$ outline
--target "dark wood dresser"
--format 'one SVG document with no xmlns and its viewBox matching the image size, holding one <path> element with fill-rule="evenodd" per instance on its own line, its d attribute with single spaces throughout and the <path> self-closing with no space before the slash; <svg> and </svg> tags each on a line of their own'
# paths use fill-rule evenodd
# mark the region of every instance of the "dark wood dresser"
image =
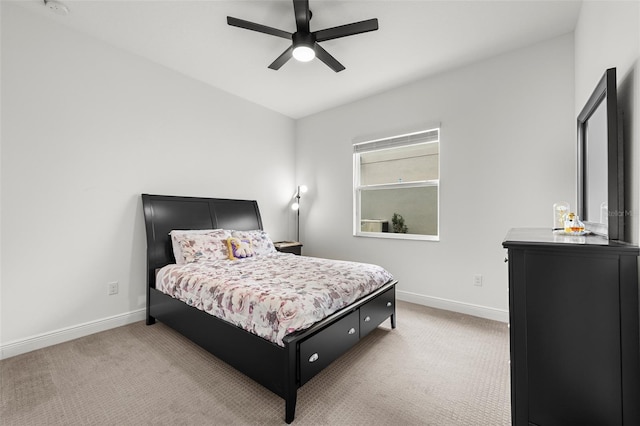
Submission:
<svg viewBox="0 0 640 426">
<path fill-rule="evenodd" d="M 502 244 L 508 250 L 512 425 L 562 425 L 640 425 L 640 346 L 638 286 L 638 247 L 595 236 L 575 236 L 557 235 L 546 229 L 512 229 Z"/>
</svg>

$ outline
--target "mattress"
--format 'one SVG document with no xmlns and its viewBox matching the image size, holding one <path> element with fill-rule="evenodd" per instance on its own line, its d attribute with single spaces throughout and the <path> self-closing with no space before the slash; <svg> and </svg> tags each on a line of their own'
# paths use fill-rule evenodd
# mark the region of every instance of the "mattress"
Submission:
<svg viewBox="0 0 640 426">
<path fill-rule="evenodd" d="M 234 260 L 216 260 L 165 266 L 157 272 L 156 289 L 189 305 L 215 316 L 278 345 L 283 346 L 283 338 L 288 334 L 306 328 L 374 291 L 392 279 L 392 275 L 382 267 L 371 264 L 326 259 L 275 252 L 270 254 Z"/>
</svg>

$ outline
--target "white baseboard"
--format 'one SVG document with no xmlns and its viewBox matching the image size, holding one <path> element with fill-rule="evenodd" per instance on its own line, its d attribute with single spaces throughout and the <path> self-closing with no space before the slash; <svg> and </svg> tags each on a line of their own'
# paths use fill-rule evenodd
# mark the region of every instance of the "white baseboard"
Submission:
<svg viewBox="0 0 640 426">
<path fill-rule="evenodd" d="M 34 336 L 0 345 L 0 359 L 4 359 L 46 347 L 72 340 L 103 331 L 146 319 L 146 308 L 138 310 L 73 326 Z"/>
<path fill-rule="evenodd" d="M 510 322 L 508 310 L 499 309 L 477 305 L 435 297 L 422 295 L 410 292 L 396 290 L 396 298 L 400 300 L 422 305 L 431 307 L 465 314 L 506 323 Z"/>
<path fill-rule="evenodd" d="M 96 333 L 146 319 L 146 308 L 65 328 L 0 345 L 0 359 L 4 359 L 46 347 L 65 342 Z M 404 291 L 396 290 L 396 297 L 400 300 L 431 307 L 508 323 L 508 311 L 499 309 L 418 294 Z"/>
</svg>

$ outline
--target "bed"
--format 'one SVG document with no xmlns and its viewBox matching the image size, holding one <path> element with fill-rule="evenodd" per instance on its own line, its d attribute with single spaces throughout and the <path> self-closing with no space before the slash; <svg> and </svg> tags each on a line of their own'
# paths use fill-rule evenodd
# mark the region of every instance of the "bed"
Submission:
<svg viewBox="0 0 640 426">
<path fill-rule="evenodd" d="M 190 301 L 183 301 L 161 288 L 167 279 L 165 271 L 172 268 L 177 269 L 170 232 L 177 230 L 206 230 L 219 229 L 241 231 L 258 231 L 263 229 L 257 201 L 249 200 L 185 197 L 142 194 L 142 199 L 147 239 L 147 324 L 152 325 L 158 320 L 169 326 L 284 399 L 286 424 L 294 421 L 297 393 L 298 389 L 377 327 L 389 318 L 392 329 L 396 327 L 395 313 L 395 286 L 398 282 L 391 278 L 373 290 L 357 296 L 356 300 L 309 325 L 299 324 L 302 328 L 284 333 L 274 331 L 274 339 L 251 332 L 249 328 L 215 316 Z M 293 254 L 278 253 L 270 258 L 272 270 L 276 263 L 302 261 L 300 257 Z M 160 280 L 156 282 L 158 271 L 165 272 Z M 314 262 L 312 257 L 304 262 Z M 232 264 L 237 268 L 242 262 Z"/>
</svg>

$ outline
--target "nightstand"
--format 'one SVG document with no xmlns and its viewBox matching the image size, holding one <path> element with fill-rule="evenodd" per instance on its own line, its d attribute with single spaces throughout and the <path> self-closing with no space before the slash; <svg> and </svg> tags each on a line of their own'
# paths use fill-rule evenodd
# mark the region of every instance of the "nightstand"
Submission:
<svg viewBox="0 0 640 426">
<path fill-rule="evenodd" d="M 297 255 L 301 255 L 301 252 L 303 245 L 302 243 L 293 241 L 282 241 L 278 242 L 274 242 L 274 245 L 277 251 L 287 253 L 291 253 Z"/>
</svg>

